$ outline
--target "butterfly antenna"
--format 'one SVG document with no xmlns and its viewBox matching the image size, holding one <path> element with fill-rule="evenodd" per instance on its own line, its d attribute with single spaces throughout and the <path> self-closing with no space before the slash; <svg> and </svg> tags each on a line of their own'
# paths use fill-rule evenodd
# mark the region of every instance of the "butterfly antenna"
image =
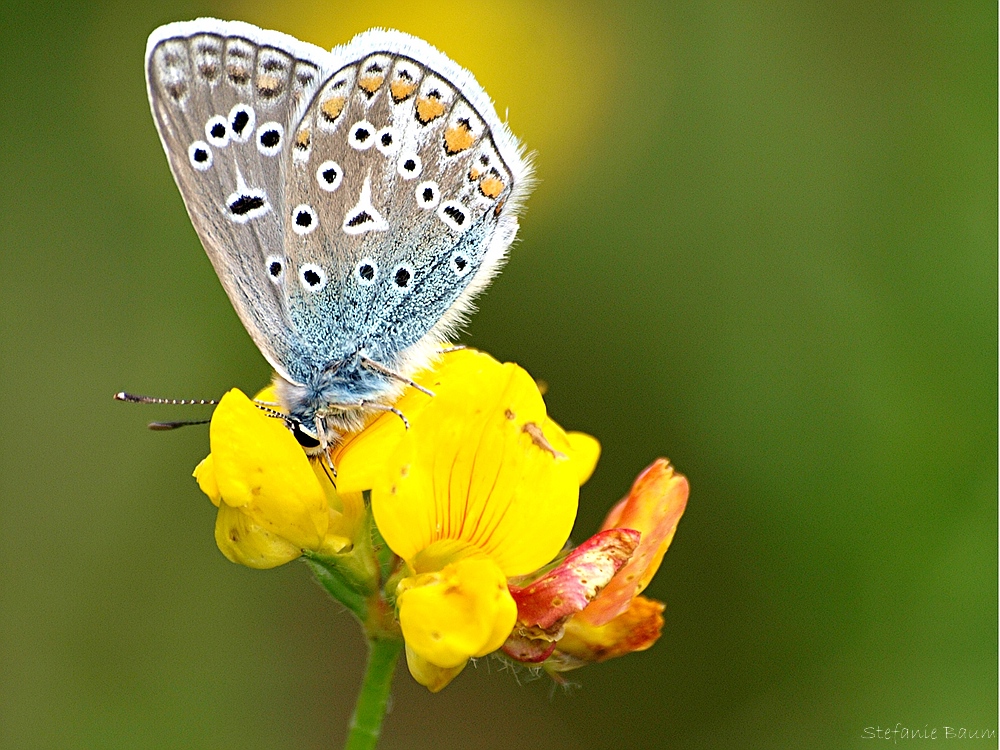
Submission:
<svg viewBox="0 0 1000 750">
<path fill-rule="evenodd" d="M 273 408 L 267 403 L 254 400 L 253 403 L 258 409 L 264 412 L 270 417 L 275 418 L 286 419 L 288 415 Z"/>
<path fill-rule="evenodd" d="M 218 400 L 210 399 L 169 399 L 145 396 L 124 392 L 120 392 L 113 395 L 115 400 L 131 403 L 168 405 L 202 405 L 213 406 L 218 404 Z M 148 424 L 148 428 L 155 431 L 167 431 L 186 426 L 208 424 L 211 420 L 185 420 L 181 421 L 161 422 L 152 422 Z"/>
<path fill-rule="evenodd" d="M 184 426 L 209 424 L 211 420 L 191 420 L 189 421 L 159 422 L 152 422 L 148 424 L 148 428 L 155 431 L 164 431 L 176 429 Z"/>
<path fill-rule="evenodd" d="M 114 399 L 125 402 L 149 404 L 172 405 L 217 405 L 219 400 L 193 399 L 170 399 L 151 397 L 128 393 L 123 391 L 114 394 Z"/>
</svg>

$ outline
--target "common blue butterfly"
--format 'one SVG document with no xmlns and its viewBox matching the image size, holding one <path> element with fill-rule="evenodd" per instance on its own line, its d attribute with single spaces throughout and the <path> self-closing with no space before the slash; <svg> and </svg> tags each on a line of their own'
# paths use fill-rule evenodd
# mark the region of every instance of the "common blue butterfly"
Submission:
<svg viewBox="0 0 1000 750">
<path fill-rule="evenodd" d="M 274 371 L 279 403 L 295 436 L 311 452 L 325 451 L 345 431 L 358 428 L 373 411 L 387 411 L 413 373 L 429 363 L 469 310 L 473 299 L 499 270 L 518 229 L 517 214 L 531 185 L 531 167 L 521 147 L 472 75 L 426 42 L 399 31 L 373 29 L 328 52 L 284 34 L 233 21 L 202 19 L 163 25 L 148 38 L 146 74 L 152 113 L 174 176 L 195 229 L 239 317 Z"/>
</svg>

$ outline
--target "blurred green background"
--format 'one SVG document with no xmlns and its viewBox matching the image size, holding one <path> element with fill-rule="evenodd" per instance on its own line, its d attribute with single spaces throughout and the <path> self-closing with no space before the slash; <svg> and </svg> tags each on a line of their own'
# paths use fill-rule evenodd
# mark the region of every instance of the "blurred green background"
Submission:
<svg viewBox="0 0 1000 750">
<path fill-rule="evenodd" d="M 665 634 L 652 650 L 574 673 L 570 692 L 483 660 L 434 697 L 400 671 L 382 748 L 864 748 L 866 726 L 997 728 L 997 5 L 990 2 L 702 2 L 591 4 L 575 2 L 200 2 L 120 2 L 2 4 L 0 66 L 3 428 L 0 571 L 0 746 L 14 748 L 330 748 L 341 743 L 362 668 L 363 642 L 354 621 L 324 596 L 299 564 L 259 573 L 226 562 L 212 541 L 215 510 L 189 476 L 208 448 L 206 429 L 150 434 L 145 422 L 197 415 L 112 402 L 119 389 L 177 397 L 212 397 L 235 385 L 253 391 L 270 374 L 229 305 L 186 217 L 148 113 L 142 63 L 146 35 L 160 23 L 204 15 L 240 18 L 329 47 L 372 25 L 390 25 L 423 36 L 472 69 L 537 157 L 539 178 L 508 268 L 483 298 L 465 341 L 521 364 L 550 384 L 550 412 L 565 426 L 595 433 L 604 445 L 603 462 L 583 492 L 575 539 L 591 534 L 637 473 L 658 455 L 667 455 L 693 483 L 687 513 L 649 594 L 667 602 Z"/>
</svg>

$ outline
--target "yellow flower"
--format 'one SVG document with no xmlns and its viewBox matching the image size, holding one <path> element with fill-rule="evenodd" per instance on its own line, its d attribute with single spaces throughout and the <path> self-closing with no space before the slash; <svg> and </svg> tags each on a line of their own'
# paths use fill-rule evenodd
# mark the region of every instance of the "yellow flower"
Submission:
<svg viewBox="0 0 1000 750">
<path fill-rule="evenodd" d="M 280 419 L 269 416 L 239 391 L 228 392 L 214 412 L 211 429 L 211 453 L 194 472 L 200 486 L 219 508 L 216 529 L 217 545 L 230 560 L 257 568 L 275 567 L 303 555 L 333 564 L 325 573 L 350 576 L 359 570 L 383 581 L 372 588 L 347 579 L 348 589 L 369 599 L 369 606 L 352 601 L 351 610 L 386 637 L 404 637 L 410 673 L 433 692 L 441 689 L 463 669 L 468 660 L 497 650 L 511 634 L 518 611 L 507 579 L 528 574 L 549 563 L 563 548 L 575 519 L 580 484 L 590 476 L 600 451 L 596 440 L 580 433 L 567 433 L 548 417 L 537 385 L 523 369 L 468 348 L 445 353 L 434 367 L 417 374 L 415 381 L 434 393 L 434 397 L 409 387 L 394 406 L 406 416 L 409 427 L 396 414 L 384 413 L 358 433 L 347 435 L 330 456 L 338 470 L 334 488 L 321 460 L 309 460 Z M 398 558 L 349 567 L 339 562 L 353 549 L 372 556 L 362 492 L 370 492 L 371 514 L 383 541 Z M 378 618 L 394 604 L 399 626 Z M 376 590 L 385 584 L 384 601 Z"/>
<path fill-rule="evenodd" d="M 234 389 L 223 397 L 213 415 L 210 430 L 211 454 L 199 464 L 194 473 L 200 487 L 218 508 L 215 535 L 220 550 L 232 561 L 254 568 L 271 568 L 298 558 L 305 551 L 331 555 L 351 546 L 354 527 L 364 502 L 359 495 L 339 495 L 323 474 L 321 465 L 311 463 L 281 420 L 267 415 L 240 391 Z"/>
<path fill-rule="evenodd" d="M 433 399 L 412 389 L 396 404 L 411 422 L 408 430 L 392 415 L 385 415 L 347 442 L 335 455 L 341 488 L 371 487 L 371 505 L 377 527 L 389 547 L 405 561 L 407 573 L 394 592 L 411 672 L 418 681 L 435 691 L 443 688 L 470 659 L 499 649 L 511 631 L 518 611 L 505 583 L 508 578 L 529 573 L 551 561 L 563 547 L 575 520 L 579 485 L 592 471 L 599 449 L 592 437 L 567 433 L 547 417 L 542 397 L 530 376 L 516 364 L 501 364 L 484 353 L 466 349 L 448 354 L 438 368 L 417 377 L 417 382 L 435 392 Z"/>
</svg>

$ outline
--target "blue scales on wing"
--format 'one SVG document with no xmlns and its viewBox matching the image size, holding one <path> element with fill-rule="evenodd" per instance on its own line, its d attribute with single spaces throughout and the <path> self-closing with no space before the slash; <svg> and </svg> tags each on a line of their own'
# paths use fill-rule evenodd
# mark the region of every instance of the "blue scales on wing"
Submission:
<svg viewBox="0 0 1000 750">
<path fill-rule="evenodd" d="M 311 351 L 310 371 L 347 359 L 359 352 L 396 371 L 409 370 L 416 346 L 441 340 L 459 320 L 473 294 L 482 288 L 499 268 L 518 226 L 513 212 L 527 184 L 527 169 L 515 140 L 497 118 L 488 99 L 469 74 L 424 43 L 398 32 L 372 31 L 333 53 L 348 60 L 319 90 L 291 138 L 286 192 L 288 209 L 284 242 L 290 275 L 284 288 L 291 323 Z"/>
</svg>

